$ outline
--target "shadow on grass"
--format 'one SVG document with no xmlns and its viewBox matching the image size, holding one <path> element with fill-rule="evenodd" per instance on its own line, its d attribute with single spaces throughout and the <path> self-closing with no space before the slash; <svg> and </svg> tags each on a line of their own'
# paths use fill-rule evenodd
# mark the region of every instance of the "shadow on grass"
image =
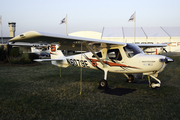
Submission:
<svg viewBox="0 0 180 120">
<path fill-rule="evenodd" d="M 107 94 L 120 96 L 131 93 L 135 91 L 136 91 L 136 89 L 132 89 L 122 88 L 117 88 L 113 89 L 109 89 L 101 92 Z"/>
<path fill-rule="evenodd" d="M 143 81 L 133 82 L 136 84 L 147 84 L 148 85 L 149 84 L 148 80 L 141 80 Z M 158 83 L 158 82 L 152 79 L 151 78 L 151 83 Z"/>
</svg>

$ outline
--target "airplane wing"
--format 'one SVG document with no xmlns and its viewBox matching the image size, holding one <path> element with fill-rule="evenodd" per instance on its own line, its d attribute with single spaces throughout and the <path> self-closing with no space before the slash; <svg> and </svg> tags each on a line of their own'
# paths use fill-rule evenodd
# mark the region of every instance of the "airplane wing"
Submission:
<svg viewBox="0 0 180 120">
<path fill-rule="evenodd" d="M 168 45 L 166 44 L 135 44 L 138 46 L 142 48 L 147 48 L 160 47 L 166 47 Z"/>
<path fill-rule="evenodd" d="M 19 46 L 32 47 L 47 47 L 49 45 L 45 44 L 47 45 L 43 44 L 36 44 L 26 43 L 20 42 L 16 42 L 14 43 L 13 42 L 9 43 L 10 45 L 15 46 Z"/>
<path fill-rule="evenodd" d="M 167 52 L 165 49 L 165 48 L 164 49 L 163 46 L 164 47 L 166 47 L 168 43 L 163 43 L 165 44 L 135 44 L 138 46 L 144 51 L 149 48 L 150 48 L 162 47 L 162 48 L 163 48 L 164 51 L 165 50 Z"/>
<path fill-rule="evenodd" d="M 135 44 L 138 46 L 146 53 L 149 53 L 147 51 L 145 52 L 146 49 L 151 48 L 156 48 L 159 47 L 163 49 L 161 50 L 163 50 L 167 53 L 166 49 L 163 47 L 165 47 L 169 44 L 171 43 L 163 43 L 161 44 Z M 151 51 L 150 53 L 152 53 Z M 156 54 L 157 54 L 157 53 L 156 52 Z"/>
<path fill-rule="evenodd" d="M 125 46 L 126 44 L 127 43 L 111 41 L 106 40 L 94 39 L 78 37 L 73 36 L 69 36 L 57 34 L 44 33 L 44 32 L 29 31 L 29 32 L 24 33 L 13 38 L 8 41 L 11 42 L 20 42 L 37 43 L 42 43 L 46 44 L 49 43 L 49 44 L 53 43 L 57 43 L 61 46 L 60 47 L 59 49 L 64 50 L 72 50 L 77 51 L 81 50 L 81 43 L 86 44 L 86 46 L 83 45 L 82 48 L 83 50 L 88 51 L 87 44 L 89 47 L 90 45 L 93 50 L 99 48 L 107 47 L 118 46 L 120 45 Z"/>
</svg>

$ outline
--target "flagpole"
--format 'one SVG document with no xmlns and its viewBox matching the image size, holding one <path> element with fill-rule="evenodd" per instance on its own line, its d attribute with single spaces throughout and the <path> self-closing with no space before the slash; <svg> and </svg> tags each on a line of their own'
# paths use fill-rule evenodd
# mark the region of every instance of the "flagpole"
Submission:
<svg viewBox="0 0 180 120">
<path fill-rule="evenodd" d="M 67 32 L 67 13 L 66 16 L 66 35 L 68 35 Z"/>
<path fill-rule="evenodd" d="M 0 16 L 0 20 L 1 28 L 1 41 L 3 45 L 3 36 L 2 23 L 2 16 Z"/>
<path fill-rule="evenodd" d="M 133 21 L 134 21 L 134 44 L 136 40 L 136 10 L 132 16 L 131 14 L 130 20 L 129 18 L 128 22 Z"/>
<path fill-rule="evenodd" d="M 62 24 L 66 24 L 66 35 L 68 35 L 67 32 L 67 15 L 66 13 L 66 17 L 62 19 L 60 25 Z"/>
<path fill-rule="evenodd" d="M 134 20 L 134 44 L 136 40 L 136 12 L 135 10 L 134 17 L 135 15 Z"/>
</svg>

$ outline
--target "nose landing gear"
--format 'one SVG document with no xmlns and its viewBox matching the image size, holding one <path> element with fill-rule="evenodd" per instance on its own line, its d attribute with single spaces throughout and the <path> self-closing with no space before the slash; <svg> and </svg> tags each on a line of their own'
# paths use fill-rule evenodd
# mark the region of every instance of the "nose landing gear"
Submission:
<svg viewBox="0 0 180 120">
<path fill-rule="evenodd" d="M 151 86 L 151 88 L 160 88 L 160 83 L 152 83 Z"/>
<path fill-rule="evenodd" d="M 154 88 L 152 89 L 159 88 L 160 88 L 161 82 L 161 81 L 152 75 L 149 75 L 148 78 L 149 83 L 149 87 Z M 156 80 L 158 83 L 152 83 L 150 82 L 150 78 L 151 77 Z M 149 77 L 149 76 L 150 76 L 150 77 Z"/>
</svg>

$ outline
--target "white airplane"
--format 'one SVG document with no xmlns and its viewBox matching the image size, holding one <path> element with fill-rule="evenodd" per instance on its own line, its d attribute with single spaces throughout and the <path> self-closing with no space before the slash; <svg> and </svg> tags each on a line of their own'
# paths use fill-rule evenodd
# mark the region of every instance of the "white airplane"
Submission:
<svg viewBox="0 0 180 120">
<path fill-rule="evenodd" d="M 171 44 L 169 41 L 168 43 L 154 44 L 135 44 L 138 46 L 147 54 L 152 55 L 159 55 L 165 52 L 166 54 L 167 52 L 167 50 L 163 47 L 167 47 L 167 45 Z"/>
<path fill-rule="evenodd" d="M 24 52 L 23 50 L 23 53 L 35 53 L 36 54 L 41 58 L 50 57 L 49 46 L 46 44 L 33 44 L 20 42 L 13 43 L 15 42 L 9 42 L 9 46 L 10 45 L 18 47 L 25 47 L 26 49 L 26 51 Z M 27 49 L 28 48 L 30 49 Z"/>
<path fill-rule="evenodd" d="M 135 74 L 148 75 L 158 82 L 156 83 L 150 83 L 152 88 L 160 87 L 161 81 L 157 77 L 159 73 L 163 71 L 167 63 L 173 62 L 173 59 L 160 55 L 146 55 L 138 46 L 134 44 L 104 40 L 93 39 L 77 37 L 52 34 L 40 32 L 31 31 L 22 34 L 11 39 L 10 42 L 22 42 L 37 43 L 37 41 L 43 42 L 51 44 L 51 59 L 38 59 L 35 61 L 51 61 L 53 65 L 60 67 L 67 67 L 70 65 L 78 67 L 81 67 L 93 69 L 100 70 L 104 71 L 104 78 L 98 83 L 101 88 L 108 88 L 107 76 L 108 72 L 123 73 L 127 78 L 130 83 L 135 77 L 131 74 Z M 61 51 L 62 50 L 87 51 L 91 51 L 89 52 L 65 57 Z M 153 47 L 147 44 L 146 47 Z M 165 44 L 161 44 L 162 47 L 166 46 Z M 160 46 L 160 44 L 157 45 Z"/>
</svg>

